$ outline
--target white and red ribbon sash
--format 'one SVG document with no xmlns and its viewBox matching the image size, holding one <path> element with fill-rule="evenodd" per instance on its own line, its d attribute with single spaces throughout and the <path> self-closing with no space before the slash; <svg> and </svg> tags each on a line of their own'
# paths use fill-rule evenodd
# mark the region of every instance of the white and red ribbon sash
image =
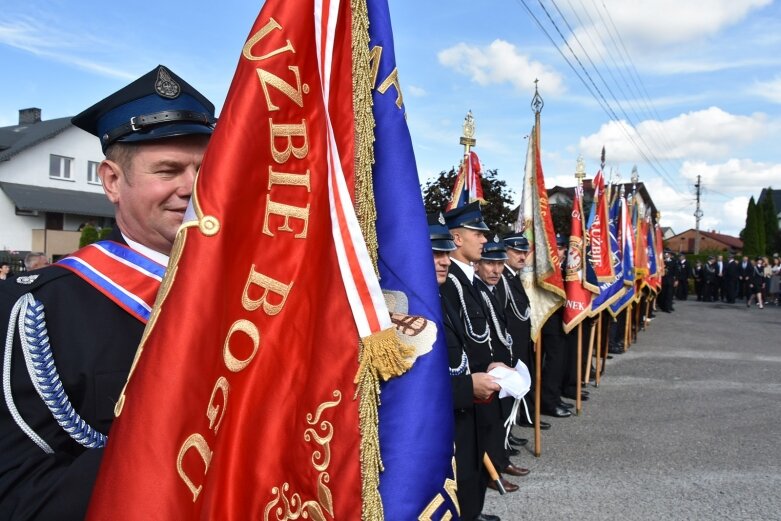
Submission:
<svg viewBox="0 0 781 521">
<path fill-rule="evenodd" d="M 314 9 L 317 50 L 328 135 L 328 184 L 332 231 L 342 278 L 360 337 L 364 338 L 392 327 L 389 313 L 363 237 L 360 228 L 350 194 L 347 187 L 329 112 L 332 61 L 340 0 L 316 0 Z"/>
<path fill-rule="evenodd" d="M 101 241 L 87 246 L 60 260 L 57 264 L 73 272 L 145 325 L 148 320 L 166 268 L 126 246 L 112 241 Z"/>
</svg>

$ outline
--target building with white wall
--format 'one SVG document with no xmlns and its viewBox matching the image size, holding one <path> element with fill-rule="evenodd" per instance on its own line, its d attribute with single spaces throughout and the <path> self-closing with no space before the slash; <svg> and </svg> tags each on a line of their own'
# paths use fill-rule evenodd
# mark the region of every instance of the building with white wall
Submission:
<svg viewBox="0 0 781 521">
<path fill-rule="evenodd" d="M 42 121 L 40 108 L 20 109 L 18 125 L 0 128 L 0 251 L 42 251 L 53 261 L 77 249 L 80 235 L 79 228 L 87 222 L 99 226 L 112 226 L 114 210 L 103 191 L 97 175 L 97 166 L 104 157 L 98 139 L 71 124 L 69 117 Z"/>
</svg>

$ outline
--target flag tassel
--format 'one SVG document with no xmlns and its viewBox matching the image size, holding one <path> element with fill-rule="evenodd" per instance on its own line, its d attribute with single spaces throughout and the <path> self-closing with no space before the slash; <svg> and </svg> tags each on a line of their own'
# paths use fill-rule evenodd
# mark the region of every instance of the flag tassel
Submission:
<svg viewBox="0 0 781 521">
<path fill-rule="evenodd" d="M 384 519 L 383 506 L 379 491 L 379 475 L 383 468 L 379 444 L 378 411 L 380 399 L 380 380 L 386 381 L 392 377 L 399 376 L 409 369 L 411 363 L 407 358 L 414 354 L 414 348 L 401 342 L 392 327 L 361 339 L 361 346 L 358 371 L 354 380 L 356 384 L 356 397 L 360 397 L 359 412 L 359 426 L 361 434 L 360 453 L 362 480 L 363 511 L 362 515 L 363 521 L 379 521 Z"/>
</svg>

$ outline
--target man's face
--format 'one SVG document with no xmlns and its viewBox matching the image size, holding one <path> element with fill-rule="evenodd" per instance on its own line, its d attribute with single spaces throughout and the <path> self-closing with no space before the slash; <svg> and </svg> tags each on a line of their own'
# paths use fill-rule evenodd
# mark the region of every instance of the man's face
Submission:
<svg viewBox="0 0 781 521">
<path fill-rule="evenodd" d="M 433 251 L 433 256 L 436 275 L 438 284 L 441 285 L 447 280 L 448 273 L 448 269 L 451 263 L 449 252 L 437 251 Z"/>
<path fill-rule="evenodd" d="M 558 246 L 557 244 L 557 248 L 560 264 L 561 265 L 563 265 L 566 260 L 567 256 L 567 247 L 565 246 Z"/>
<path fill-rule="evenodd" d="M 504 260 L 481 260 L 475 265 L 475 269 L 480 279 L 488 285 L 490 286 L 494 286 L 498 283 L 502 273 L 504 265 Z"/>
<path fill-rule="evenodd" d="M 748 262 L 748 258 L 749 257 L 745 256 L 742 259 L 743 264 Z"/>
<path fill-rule="evenodd" d="M 208 141 L 208 136 L 182 136 L 140 144 L 126 170 L 117 163 L 107 160 L 100 164 L 101 180 L 108 197 L 115 206 L 117 224 L 127 237 L 165 255 L 170 253 L 177 231 L 182 222 L 192 191 L 196 173 L 201 164 Z"/>
<path fill-rule="evenodd" d="M 470 262 L 479 262 L 481 255 L 483 245 L 488 241 L 481 231 L 465 228 L 457 228 L 451 231 L 455 243 L 458 248 L 457 253 Z"/>
<path fill-rule="evenodd" d="M 719 255 L 717 258 L 718 263 L 719 262 L 722 262 L 723 260 L 723 256 Z"/>
<path fill-rule="evenodd" d="M 4 274 L 4 275 L 9 273 L 10 271 L 10 266 L 7 264 L 2 264 L 4 265 L 0 266 L 0 273 Z"/>
<path fill-rule="evenodd" d="M 507 254 L 508 258 L 506 262 L 509 267 L 516 271 L 520 271 L 525 265 L 525 261 L 528 254 L 528 252 L 524 251 L 519 251 L 511 248 L 507 248 Z"/>
</svg>

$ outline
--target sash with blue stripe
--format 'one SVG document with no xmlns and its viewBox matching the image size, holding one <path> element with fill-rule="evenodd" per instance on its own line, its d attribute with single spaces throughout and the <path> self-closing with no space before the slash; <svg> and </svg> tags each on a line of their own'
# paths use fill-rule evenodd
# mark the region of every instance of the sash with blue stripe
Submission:
<svg viewBox="0 0 781 521">
<path fill-rule="evenodd" d="M 58 261 L 57 265 L 70 270 L 140 321 L 145 324 L 148 320 L 165 271 L 165 267 L 124 245 L 113 241 L 101 241 L 89 245 Z"/>
</svg>

